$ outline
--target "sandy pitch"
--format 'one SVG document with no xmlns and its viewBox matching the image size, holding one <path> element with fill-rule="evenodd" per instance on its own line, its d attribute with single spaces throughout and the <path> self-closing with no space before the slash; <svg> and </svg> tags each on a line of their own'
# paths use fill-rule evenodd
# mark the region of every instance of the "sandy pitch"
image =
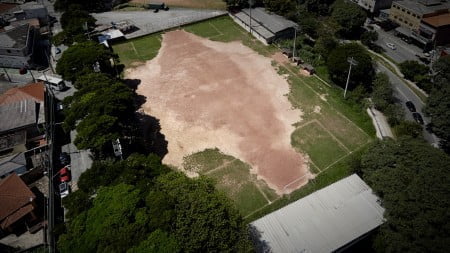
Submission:
<svg viewBox="0 0 450 253">
<path fill-rule="evenodd" d="M 313 176 L 309 171 L 307 158 L 294 150 L 290 144 L 290 136 L 294 129 L 292 124 L 301 120 L 301 111 L 292 108 L 285 94 L 289 93 L 289 83 L 279 76 L 271 65 L 271 60 L 260 55 L 238 42 L 227 43 L 215 42 L 179 30 L 164 34 L 162 46 L 157 57 L 142 66 L 127 70 L 126 78 L 142 80 L 136 92 L 148 98 L 143 108 L 146 113 L 160 119 L 161 129 L 168 142 L 168 153 L 164 159 L 165 163 L 181 167 L 185 156 L 209 148 L 217 147 L 223 152 L 238 158 L 252 166 L 252 173 L 255 173 L 279 194 L 289 193 L 307 183 Z"/>
</svg>

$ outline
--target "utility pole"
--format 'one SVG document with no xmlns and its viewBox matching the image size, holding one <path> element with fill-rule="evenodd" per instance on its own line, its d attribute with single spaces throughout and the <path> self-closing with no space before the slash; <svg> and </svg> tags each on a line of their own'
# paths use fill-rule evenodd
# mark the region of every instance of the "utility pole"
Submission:
<svg viewBox="0 0 450 253">
<path fill-rule="evenodd" d="M 251 12 L 252 10 L 253 0 L 250 0 L 248 1 L 249 5 L 249 17 L 250 15 L 249 26 L 250 34 L 252 34 L 252 17 Z"/>
<path fill-rule="evenodd" d="M 295 58 L 296 44 L 296 39 L 297 29 L 298 28 L 294 27 L 294 37 L 293 46 L 293 50 L 292 61 L 295 62 L 294 56 Z"/>
<path fill-rule="evenodd" d="M 355 66 L 359 64 L 358 63 L 357 61 L 352 58 L 354 57 L 350 57 L 346 59 L 349 64 L 349 71 L 345 87 L 344 96 L 345 99 L 347 91 L 350 78 L 352 66 L 355 65 Z"/>
<path fill-rule="evenodd" d="M 8 78 L 9 82 L 12 82 L 11 78 L 5 68 L 3 68 L 4 72 Z"/>
</svg>

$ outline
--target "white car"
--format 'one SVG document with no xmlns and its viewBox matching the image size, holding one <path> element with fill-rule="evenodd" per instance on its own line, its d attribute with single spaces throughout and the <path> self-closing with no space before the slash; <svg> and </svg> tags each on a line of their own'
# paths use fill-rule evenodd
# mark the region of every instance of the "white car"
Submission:
<svg viewBox="0 0 450 253">
<path fill-rule="evenodd" d="M 391 43 L 386 43 L 386 46 L 391 49 L 394 50 L 396 50 L 396 48 L 395 44 Z"/>
<path fill-rule="evenodd" d="M 59 186 L 60 194 L 61 198 L 63 198 L 69 195 L 70 191 L 69 184 L 68 186 L 67 182 L 62 182 L 62 184 L 61 182 Z"/>
</svg>

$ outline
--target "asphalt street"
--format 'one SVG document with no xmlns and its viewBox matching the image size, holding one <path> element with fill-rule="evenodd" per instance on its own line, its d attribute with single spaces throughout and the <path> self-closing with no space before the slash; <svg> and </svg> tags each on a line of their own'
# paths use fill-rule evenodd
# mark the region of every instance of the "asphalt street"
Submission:
<svg viewBox="0 0 450 253">
<path fill-rule="evenodd" d="M 393 31 L 387 32 L 376 26 L 374 26 L 376 31 L 378 32 L 378 39 L 375 43 L 380 46 L 385 50 L 385 54 L 391 58 L 398 63 L 408 60 L 412 60 L 419 61 L 418 57 L 415 56 L 416 54 L 421 55 L 423 54 L 422 49 L 412 44 L 408 44 L 393 34 Z M 386 46 L 386 43 L 391 43 L 397 46 L 395 50 L 391 49 Z"/>
<path fill-rule="evenodd" d="M 428 142 L 434 146 L 438 145 L 439 139 L 433 134 L 428 132 L 425 128 L 426 124 L 430 123 L 430 119 L 423 114 L 422 110 L 425 105 L 419 97 L 396 75 L 383 65 L 378 63 L 377 68 L 378 70 L 387 74 L 394 89 L 394 95 L 400 102 L 405 113 L 405 119 L 410 121 L 414 121 L 412 114 L 405 105 L 406 101 L 411 101 L 415 106 L 417 111 L 422 115 L 424 122 L 423 129 L 423 133 L 424 137 Z"/>
</svg>

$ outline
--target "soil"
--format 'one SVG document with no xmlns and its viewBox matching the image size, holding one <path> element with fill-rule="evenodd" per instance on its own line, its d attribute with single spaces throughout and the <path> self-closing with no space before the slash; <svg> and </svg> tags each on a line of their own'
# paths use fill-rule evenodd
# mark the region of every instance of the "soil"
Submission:
<svg viewBox="0 0 450 253">
<path fill-rule="evenodd" d="M 271 59 L 258 54 L 239 42 L 224 43 L 211 41 L 180 30 L 164 33 L 161 49 L 156 57 L 144 65 L 126 70 L 126 78 L 142 80 L 136 91 L 147 98 L 143 108 L 144 112 L 160 119 L 161 131 L 168 142 L 168 154 L 162 159 L 165 163 L 181 167 L 185 156 L 210 148 L 219 148 L 223 153 L 231 155 L 251 165 L 253 173 L 257 174 L 258 179 L 262 179 L 279 194 L 289 193 L 307 183 L 313 176 L 309 170 L 307 161 L 304 155 L 297 152 L 290 144 L 290 136 L 294 129 L 293 124 L 301 120 L 301 111 L 292 107 L 286 96 L 289 91 L 289 85 L 283 77 L 277 74 L 271 63 Z"/>
</svg>

